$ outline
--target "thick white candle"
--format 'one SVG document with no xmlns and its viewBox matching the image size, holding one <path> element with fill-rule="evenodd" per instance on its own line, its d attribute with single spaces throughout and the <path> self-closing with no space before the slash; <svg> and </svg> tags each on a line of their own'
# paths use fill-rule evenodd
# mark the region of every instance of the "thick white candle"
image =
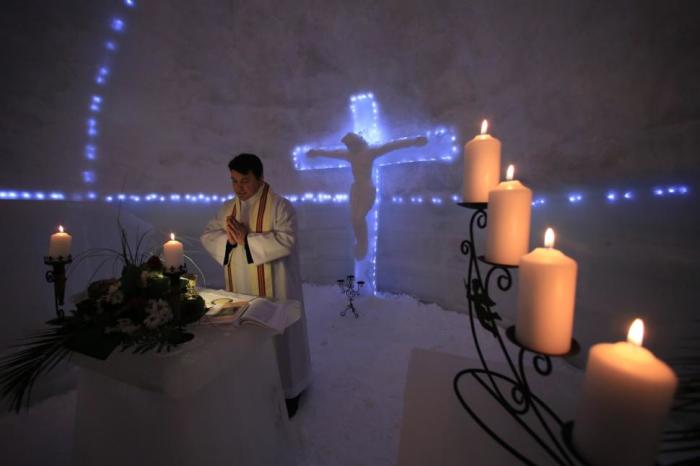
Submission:
<svg viewBox="0 0 700 466">
<path fill-rule="evenodd" d="M 521 258 L 519 266 L 518 300 L 516 326 L 516 338 L 522 345 L 545 354 L 560 355 L 569 352 L 572 335 L 577 269 L 577 263 L 554 247 L 554 232 L 550 227 L 545 234 L 545 247 L 535 249 Z"/>
<path fill-rule="evenodd" d="M 465 144 L 464 155 L 463 202 L 482 203 L 488 202 L 488 191 L 499 183 L 500 175 L 501 141 L 487 134 L 488 124 L 485 119 L 482 123 L 481 133 Z"/>
<path fill-rule="evenodd" d="M 171 240 L 167 241 L 163 246 L 164 253 L 165 265 L 166 269 L 173 267 L 178 268 L 184 264 L 184 259 L 183 244 L 175 239 L 175 235 L 171 232 Z"/>
<path fill-rule="evenodd" d="M 59 231 L 51 235 L 50 240 L 48 257 L 49 256 L 57 260 L 60 256 L 65 260 L 70 254 L 72 236 L 65 232 L 63 226 L 58 226 Z"/>
<path fill-rule="evenodd" d="M 532 196 L 532 191 L 517 180 L 513 180 L 514 169 L 511 164 L 508 168 L 507 181 L 501 182 L 496 188 L 489 190 L 488 201 L 488 215 L 486 253 L 486 259 L 492 262 L 509 265 L 518 265 L 520 258 L 528 252 Z"/>
<path fill-rule="evenodd" d="M 589 354 L 581 398 L 574 423 L 573 439 L 579 453 L 592 464 L 601 466 L 610 465 L 653 465 L 664 425 L 677 384 L 677 377 L 671 369 L 641 345 L 643 334 L 643 323 L 638 318 L 629 330 L 628 341 L 611 344 L 598 344 L 592 347 Z"/>
</svg>

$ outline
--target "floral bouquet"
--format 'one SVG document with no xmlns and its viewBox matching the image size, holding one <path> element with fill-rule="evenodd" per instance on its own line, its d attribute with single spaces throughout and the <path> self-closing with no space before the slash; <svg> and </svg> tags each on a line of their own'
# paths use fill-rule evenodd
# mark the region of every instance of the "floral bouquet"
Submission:
<svg viewBox="0 0 700 466">
<path fill-rule="evenodd" d="M 199 296 L 187 291 L 186 280 L 164 275 L 164 268 L 159 258 L 153 255 L 146 262 L 138 264 L 125 252 L 121 255 L 124 265 L 120 277 L 92 282 L 78 299 L 74 309 L 66 317 L 54 319 L 48 322 L 50 328 L 29 338 L 23 343 L 15 346 L 17 350 L 0 358 L 0 398 L 11 398 L 11 409 L 19 411 L 24 401 L 28 406 L 32 387 L 38 376 L 49 371 L 74 351 L 103 360 L 107 358 L 115 349 L 130 350 L 136 353 L 169 350 L 192 339 L 194 335 L 185 331 L 184 326 L 199 320 L 206 311 L 205 301 Z"/>
</svg>

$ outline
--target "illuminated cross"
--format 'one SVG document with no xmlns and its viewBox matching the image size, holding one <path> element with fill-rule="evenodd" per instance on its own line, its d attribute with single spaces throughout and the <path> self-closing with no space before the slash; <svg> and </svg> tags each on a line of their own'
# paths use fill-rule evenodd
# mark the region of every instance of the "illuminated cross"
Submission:
<svg viewBox="0 0 700 466">
<path fill-rule="evenodd" d="M 342 138 L 343 146 L 336 145 L 330 146 L 311 144 L 295 147 L 292 154 L 295 168 L 299 170 L 307 170 L 351 168 L 354 179 L 350 194 L 351 216 L 356 239 L 355 254 L 355 275 L 357 280 L 364 280 L 372 291 L 376 291 L 376 271 L 377 235 L 379 224 L 379 210 L 378 205 L 381 200 L 380 167 L 388 165 L 403 163 L 440 161 L 451 162 L 457 150 L 455 143 L 456 137 L 449 129 L 439 128 L 425 131 L 423 136 L 388 140 L 379 119 L 379 109 L 372 92 L 350 96 L 350 106 L 352 117 L 352 129 Z M 338 134 L 333 139 L 337 142 Z"/>
</svg>

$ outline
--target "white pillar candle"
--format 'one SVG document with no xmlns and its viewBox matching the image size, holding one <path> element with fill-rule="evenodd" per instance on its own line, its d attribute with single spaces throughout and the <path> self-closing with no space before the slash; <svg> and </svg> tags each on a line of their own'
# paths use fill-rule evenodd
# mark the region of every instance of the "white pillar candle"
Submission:
<svg viewBox="0 0 700 466">
<path fill-rule="evenodd" d="M 530 349 L 551 355 L 560 355 L 569 352 L 572 337 L 577 268 L 577 263 L 554 247 L 554 231 L 548 227 L 545 236 L 545 247 L 536 249 L 520 258 L 519 269 L 518 299 L 516 325 L 516 338 L 523 345 Z"/>
<path fill-rule="evenodd" d="M 163 245 L 165 264 L 166 269 L 170 269 L 171 267 L 178 268 L 184 264 L 184 259 L 183 244 L 175 239 L 174 233 L 171 233 L 171 239 Z"/>
<path fill-rule="evenodd" d="M 677 384 L 677 378 L 672 369 L 646 349 L 641 346 L 644 330 L 642 321 L 637 318 L 630 328 L 627 342 L 594 345 L 589 353 L 582 394 L 575 419 L 573 434 L 574 444 L 581 455 L 592 464 L 600 466 L 611 465 L 653 465 L 665 422 Z"/>
<path fill-rule="evenodd" d="M 464 155 L 463 202 L 480 203 L 487 203 L 489 190 L 499 184 L 500 174 L 501 142 L 487 133 L 488 125 L 487 120 L 483 120 L 481 129 L 481 133 L 465 144 Z"/>
<path fill-rule="evenodd" d="M 50 236 L 50 240 L 48 256 L 57 259 L 61 256 L 65 260 L 70 254 L 72 238 L 68 233 L 64 232 L 64 228 L 59 225 L 59 231 Z"/>
<path fill-rule="evenodd" d="M 517 180 L 513 180 L 514 167 L 510 165 L 507 172 L 507 181 L 501 182 L 497 187 L 490 190 L 488 197 L 488 216 L 486 250 L 486 260 L 496 263 L 510 265 L 518 265 L 520 258 L 528 252 L 532 196 L 532 191 Z"/>
</svg>

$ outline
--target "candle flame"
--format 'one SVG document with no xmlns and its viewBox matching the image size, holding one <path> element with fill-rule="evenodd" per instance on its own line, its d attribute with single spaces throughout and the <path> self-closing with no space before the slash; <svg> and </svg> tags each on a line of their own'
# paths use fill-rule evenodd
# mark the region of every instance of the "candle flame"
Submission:
<svg viewBox="0 0 700 466">
<path fill-rule="evenodd" d="M 175 240 L 175 236 L 174 233 L 171 233 L 170 235 L 171 241 L 174 241 Z"/>
<path fill-rule="evenodd" d="M 481 127 L 481 133 L 482 135 L 487 134 L 488 128 L 488 122 L 485 118 L 482 122 Z"/>
<path fill-rule="evenodd" d="M 506 174 L 506 179 L 509 181 L 513 180 L 514 172 L 514 164 L 513 166 L 512 164 L 508 166 Z"/>
<path fill-rule="evenodd" d="M 62 225 L 59 225 L 58 229 L 60 233 L 63 233 L 64 231 L 64 229 Z"/>
<path fill-rule="evenodd" d="M 644 335 L 644 324 L 641 319 L 637 318 L 632 324 L 629 329 L 627 338 L 628 342 L 632 343 L 638 346 L 642 346 L 643 339 Z"/>
<path fill-rule="evenodd" d="M 550 249 L 554 246 L 555 236 L 554 230 L 551 228 L 547 228 L 546 233 L 545 231 L 544 243 L 545 247 Z"/>
</svg>

